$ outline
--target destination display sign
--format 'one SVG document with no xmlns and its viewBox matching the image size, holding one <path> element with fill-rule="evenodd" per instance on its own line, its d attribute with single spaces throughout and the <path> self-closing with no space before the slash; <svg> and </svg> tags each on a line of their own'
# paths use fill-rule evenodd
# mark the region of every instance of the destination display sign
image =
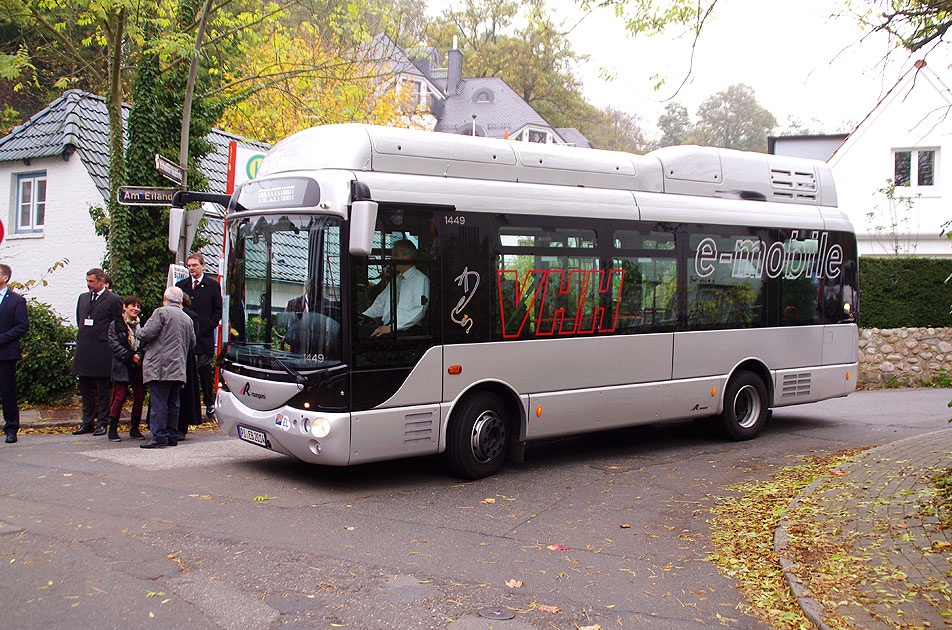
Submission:
<svg viewBox="0 0 952 630">
<path fill-rule="evenodd" d="M 117 195 L 117 200 L 120 205 L 159 206 L 171 206 L 173 195 L 177 189 L 167 188 L 139 187 L 129 186 L 124 186 L 119 188 Z"/>
<path fill-rule="evenodd" d="M 238 203 L 246 210 L 259 209 L 313 207 L 320 202 L 320 189 L 318 183 L 312 179 L 303 177 L 289 177 L 262 181 L 252 180 L 241 187 L 238 199 Z"/>
</svg>

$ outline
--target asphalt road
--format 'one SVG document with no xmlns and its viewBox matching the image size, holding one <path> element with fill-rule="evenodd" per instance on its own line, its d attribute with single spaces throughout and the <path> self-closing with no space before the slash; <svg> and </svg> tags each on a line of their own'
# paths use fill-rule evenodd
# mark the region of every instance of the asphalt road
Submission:
<svg viewBox="0 0 952 630">
<path fill-rule="evenodd" d="M 173 449 L 146 451 L 129 439 L 117 444 L 86 436 L 22 436 L 17 445 L 0 445 L 0 624 L 7 628 L 304 628 L 497 630 L 570 629 L 598 624 L 603 628 L 765 628 L 757 618 L 744 613 L 740 592 L 705 559 L 710 554 L 710 509 L 733 482 L 767 479 L 772 472 L 807 454 L 824 455 L 846 447 L 881 444 L 948 426 L 950 390 L 889 390 L 857 393 L 848 398 L 778 410 L 764 435 L 749 443 L 726 443 L 691 422 L 668 423 L 529 445 L 524 465 L 509 465 L 496 477 L 466 484 L 445 475 L 438 458 L 405 460 L 341 469 L 310 466 L 215 433 L 199 433 Z M 484 608 L 515 615 L 512 620 L 495 620 L 477 615 Z"/>
</svg>

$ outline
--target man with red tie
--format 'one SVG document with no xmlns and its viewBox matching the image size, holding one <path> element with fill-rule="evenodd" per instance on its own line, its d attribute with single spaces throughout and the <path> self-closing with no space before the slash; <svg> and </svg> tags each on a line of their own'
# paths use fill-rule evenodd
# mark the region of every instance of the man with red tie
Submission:
<svg viewBox="0 0 952 630">
<path fill-rule="evenodd" d="M 16 443 L 19 426 L 19 416 L 16 385 L 16 365 L 21 356 L 20 339 L 29 329 L 28 313 L 25 298 L 11 291 L 7 285 L 12 275 L 11 267 L 5 264 L 0 264 L 0 396 L 4 420 L 5 443 Z"/>
<path fill-rule="evenodd" d="M 186 261 L 190 276 L 175 284 L 188 295 L 191 301 L 191 309 L 198 315 L 199 329 L 194 351 L 196 355 L 203 399 L 208 420 L 214 415 L 214 390 L 213 383 L 214 375 L 215 345 L 214 334 L 221 320 L 222 314 L 222 298 L 221 287 L 215 278 L 205 273 L 205 259 L 201 253 L 191 252 Z"/>
</svg>

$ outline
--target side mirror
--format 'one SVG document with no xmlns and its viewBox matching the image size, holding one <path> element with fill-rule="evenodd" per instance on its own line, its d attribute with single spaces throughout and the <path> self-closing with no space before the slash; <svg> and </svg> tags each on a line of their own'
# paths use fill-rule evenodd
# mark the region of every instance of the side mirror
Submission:
<svg viewBox="0 0 952 630">
<path fill-rule="evenodd" d="M 354 201 L 351 206 L 350 215 L 350 227 L 349 250 L 351 255 L 366 256 L 372 252 L 374 229 L 375 231 L 378 204 L 372 201 Z"/>
<path fill-rule="evenodd" d="M 185 211 L 184 208 L 173 207 L 170 208 L 169 215 L 168 247 L 171 252 L 178 252 L 179 243 Z"/>
</svg>

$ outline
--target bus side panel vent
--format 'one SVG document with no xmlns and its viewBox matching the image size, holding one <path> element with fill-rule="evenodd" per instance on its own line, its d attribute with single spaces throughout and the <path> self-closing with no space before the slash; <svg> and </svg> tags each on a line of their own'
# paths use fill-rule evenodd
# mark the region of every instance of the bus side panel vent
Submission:
<svg viewBox="0 0 952 630">
<path fill-rule="evenodd" d="M 772 168 L 770 172 L 771 184 L 775 195 L 789 198 L 793 198 L 795 192 L 796 198 L 813 199 L 818 191 L 818 183 L 816 173 L 805 170 L 801 170 L 778 168 Z"/>
<path fill-rule="evenodd" d="M 405 418 L 406 422 L 405 424 L 404 445 L 410 445 L 428 443 L 433 440 L 433 412 L 423 413 L 408 414 Z"/>
<path fill-rule="evenodd" d="M 812 373 L 806 372 L 807 373 L 788 374 L 783 377 L 781 397 L 785 399 L 802 396 L 809 396 L 811 392 L 812 380 Z"/>
</svg>

